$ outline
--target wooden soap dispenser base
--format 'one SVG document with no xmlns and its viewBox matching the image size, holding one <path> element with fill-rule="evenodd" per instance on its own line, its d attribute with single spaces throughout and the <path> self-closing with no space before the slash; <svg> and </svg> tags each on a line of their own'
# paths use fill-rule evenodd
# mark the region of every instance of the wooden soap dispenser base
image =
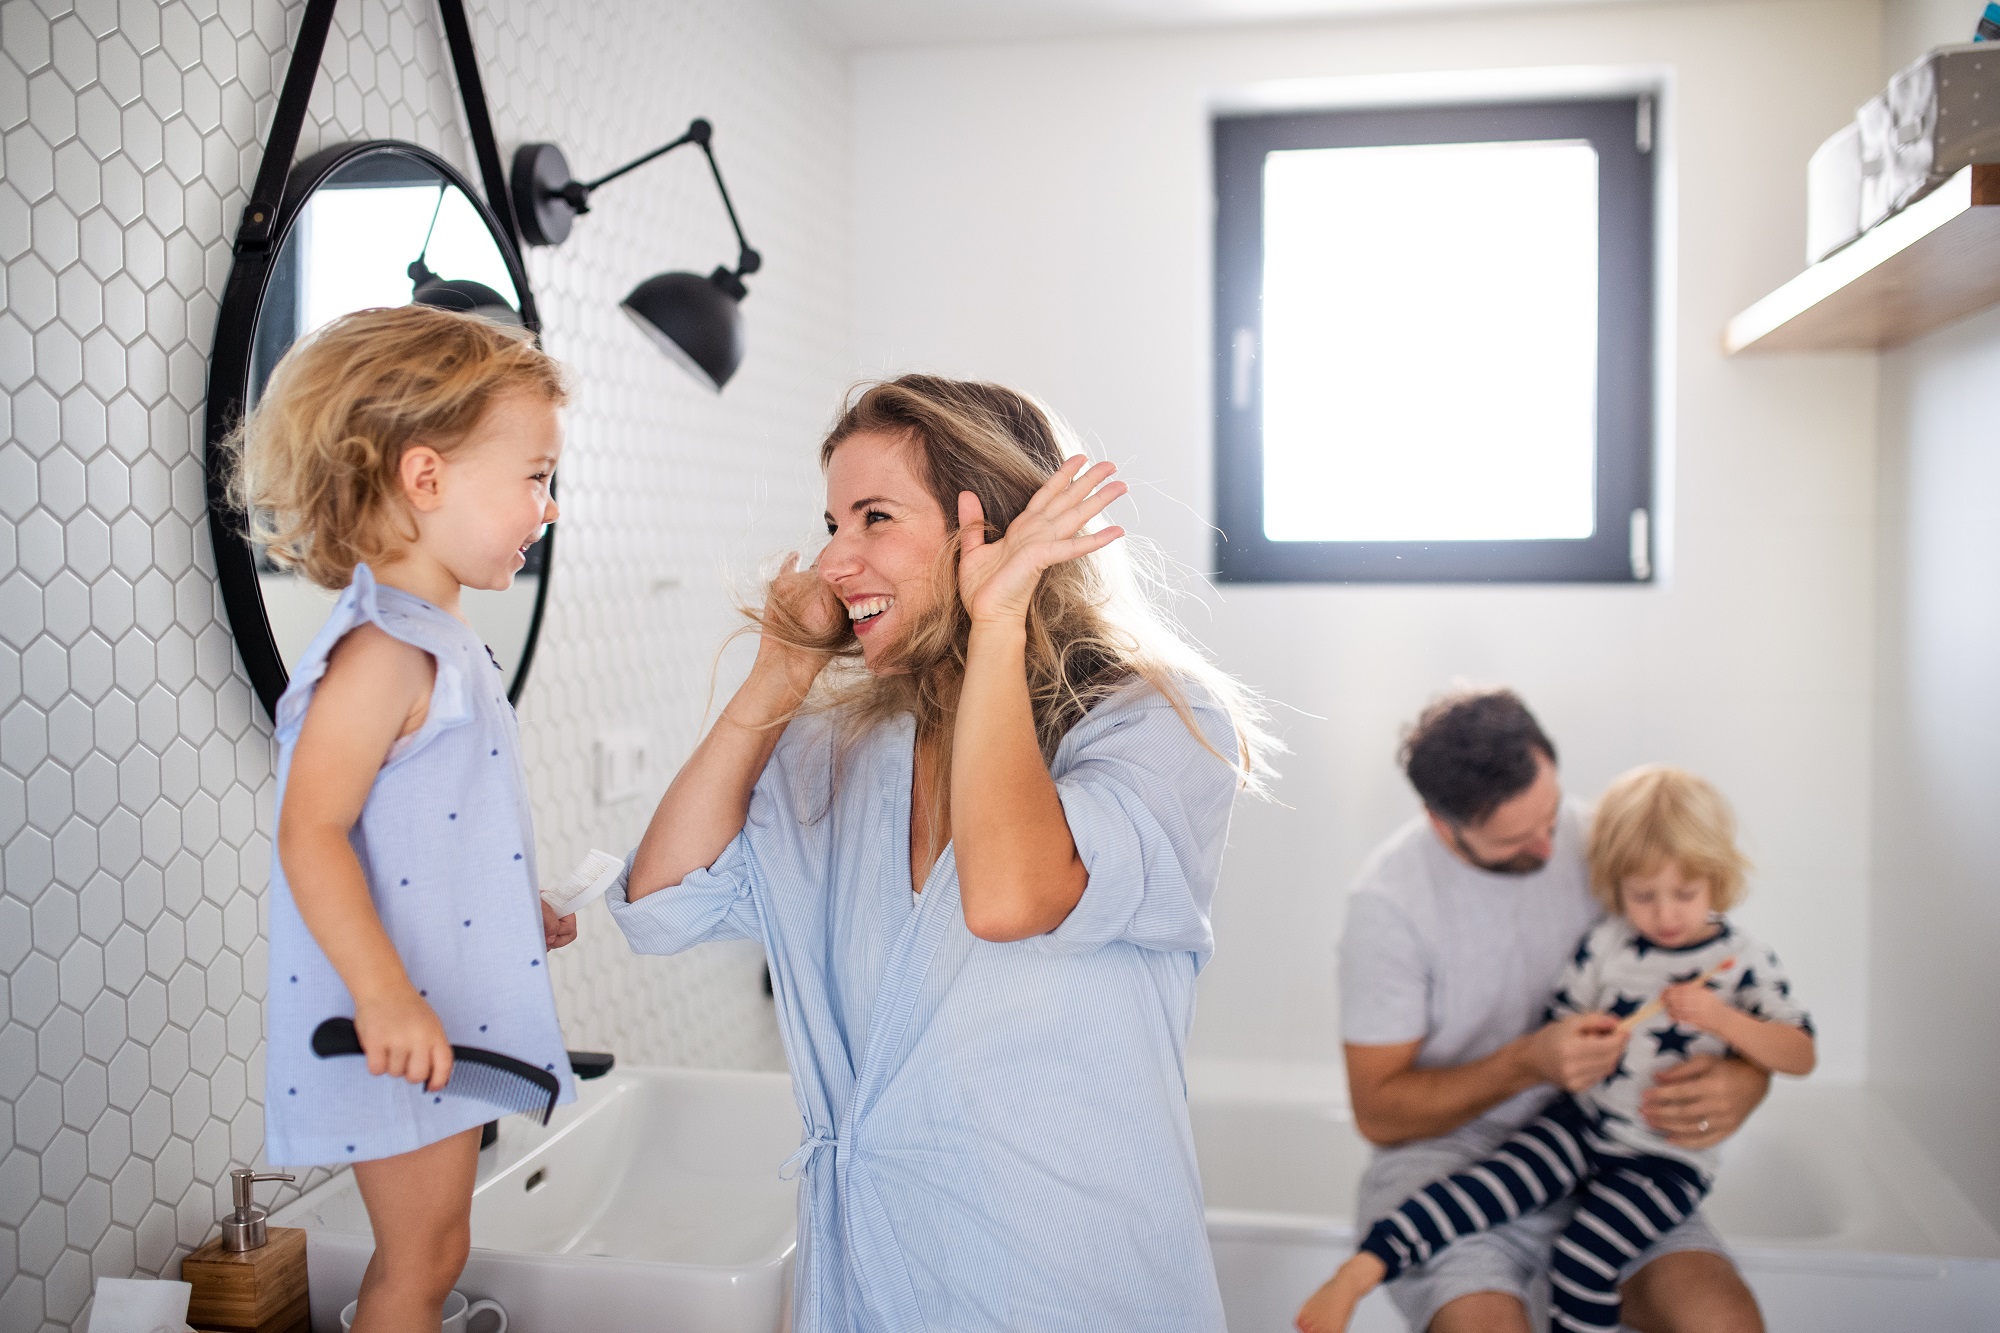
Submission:
<svg viewBox="0 0 2000 1333">
<path fill-rule="evenodd" d="M 181 1263 L 181 1278 L 193 1286 L 186 1320 L 204 1333 L 310 1333 L 306 1234 L 304 1229 L 266 1226 L 267 1211 L 254 1202 L 254 1184 L 261 1181 L 293 1181 L 293 1175 L 259 1174 L 240 1168 L 230 1171 L 234 1212 L 221 1220 L 222 1234 L 187 1256 Z"/>
</svg>

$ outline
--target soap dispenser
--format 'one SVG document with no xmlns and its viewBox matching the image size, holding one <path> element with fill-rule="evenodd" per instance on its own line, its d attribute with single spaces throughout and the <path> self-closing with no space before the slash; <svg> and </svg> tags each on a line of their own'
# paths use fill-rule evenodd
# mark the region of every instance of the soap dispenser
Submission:
<svg viewBox="0 0 2000 1333">
<path fill-rule="evenodd" d="M 255 1202 L 254 1187 L 257 1182 L 295 1180 L 288 1174 L 260 1174 L 244 1167 L 230 1171 L 233 1212 L 221 1219 L 222 1234 L 184 1258 L 180 1275 L 192 1288 L 187 1320 L 197 1329 L 228 1333 L 308 1333 L 310 1322 L 307 1276 L 306 1234 L 303 1229 L 267 1226 L 267 1210 Z"/>
</svg>

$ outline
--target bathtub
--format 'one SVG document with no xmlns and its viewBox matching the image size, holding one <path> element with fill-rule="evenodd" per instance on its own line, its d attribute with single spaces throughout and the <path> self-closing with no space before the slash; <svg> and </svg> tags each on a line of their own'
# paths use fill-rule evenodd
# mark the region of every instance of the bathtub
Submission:
<svg viewBox="0 0 2000 1333">
<path fill-rule="evenodd" d="M 2000 1330 L 2000 1236 L 1971 1207 L 1889 1113 L 1864 1089 L 1780 1082 L 1749 1124 L 1729 1144 L 1707 1212 L 1751 1285 L 1773 1333 L 1869 1333 L 1922 1329 L 1934 1333 Z M 1208 1226 L 1231 1333 L 1282 1333 L 1305 1297 L 1354 1249 L 1352 1205 L 1370 1149 L 1354 1129 L 1338 1079 L 1274 1067 L 1197 1065 L 1190 1073 L 1190 1109 L 1206 1197 Z M 1383 1292 L 1363 1303 L 1354 1333 L 1401 1333 L 1405 1326 Z"/>
<path fill-rule="evenodd" d="M 787 1327 L 797 1188 L 777 1175 L 799 1141 L 799 1119 L 785 1074 L 625 1068 L 592 1083 L 544 1129 L 517 1115 L 503 1121 L 499 1143 L 482 1153 L 473 1207 L 473 1251 L 459 1288 L 504 1303 L 516 1333 L 774 1333 Z M 1773 1333 L 1867 1333 L 1907 1329 L 1952 1333 L 2000 1329 L 2000 1239 L 1876 1100 L 1864 1090 L 1783 1083 L 1731 1144 L 1709 1212 L 1756 1292 Z M 1301 1301 L 1353 1249 L 1353 1194 L 1369 1150 L 1353 1128 L 1337 1073 L 1280 1066 L 1197 1064 L 1190 1072 L 1190 1111 L 1208 1206 L 1208 1226 L 1231 1333 L 1284 1333 Z M 338 1333 L 338 1310 L 355 1295 L 373 1243 L 352 1177 L 343 1172 L 276 1214 L 275 1224 L 306 1227 L 315 1333 Z M 1404 1326 L 1381 1292 L 1360 1310 L 1354 1333 L 1400 1333 Z"/>
</svg>

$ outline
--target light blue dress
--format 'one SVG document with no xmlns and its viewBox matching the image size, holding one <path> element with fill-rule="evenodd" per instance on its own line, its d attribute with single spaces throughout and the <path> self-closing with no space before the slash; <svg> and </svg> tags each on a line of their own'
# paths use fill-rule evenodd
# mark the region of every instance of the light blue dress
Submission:
<svg viewBox="0 0 2000 1333">
<path fill-rule="evenodd" d="M 1063 740 L 1052 768 L 1066 818 L 1090 880 L 1080 903 L 1053 933 L 1015 943 L 982 942 L 964 924 L 953 850 L 947 848 L 913 902 L 908 849 L 914 723 L 906 717 L 860 738 L 835 766 L 828 718 L 794 721 L 756 786 L 744 830 L 709 867 L 634 904 L 615 886 L 611 909 L 635 951 L 670 954 L 708 940 L 752 937 L 765 945 L 805 1137 L 792 1166 L 804 1170 L 794 1322 L 801 1333 L 1012 1330 L 1221 1331 L 1222 1317 L 1186 1105 L 1184 1058 L 1199 971 L 1213 949 L 1209 915 L 1237 781 L 1229 765 L 1204 750 L 1157 691 L 1134 685 L 1102 703 Z M 1196 719 L 1223 754 L 1236 745 L 1226 713 L 1200 706 Z"/>
<path fill-rule="evenodd" d="M 432 655 L 438 668 L 427 715 L 420 729 L 391 749 L 350 837 L 379 914 L 410 978 L 439 1016 L 452 1043 L 499 1051 L 558 1075 L 565 1102 L 575 1096 L 550 984 L 537 888 L 532 828 L 515 716 L 490 653 L 467 625 L 427 601 L 382 584 L 362 565 L 294 670 L 277 710 L 279 809 L 305 713 L 336 643 L 365 622 Z M 273 1165 L 299 1166 L 368 1160 L 405 1153 L 497 1117 L 494 1105 L 448 1092 L 431 1093 L 400 1078 L 370 1075 L 360 1057 L 317 1058 L 310 1050 L 310 1033 L 326 1017 L 354 1015 L 353 998 L 298 914 L 276 847 L 272 860 L 266 1064 L 266 1159 Z"/>
</svg>

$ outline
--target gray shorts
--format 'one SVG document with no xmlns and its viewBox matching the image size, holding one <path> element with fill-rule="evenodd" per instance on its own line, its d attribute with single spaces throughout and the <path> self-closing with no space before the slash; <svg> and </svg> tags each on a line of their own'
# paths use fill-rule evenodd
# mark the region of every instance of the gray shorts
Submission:
<svg viewBox="0 0 2000 1333">
<path fill-rule="evenodd" d="M 1574 1215 L 1574 1203 L 1566 1202 L 1489 1231 L 1458 1240 L 1428 1262 L 1407 1271 L 1386 1288 L 1414 1333 L 1422 1333 L 1445 1304 L 1476 1292 L 1497 1291 L 1515 1296 L 1527 1310 L 1531 1328 L 1548 1325 L 1548 1270 L 1554 1241 Z M 1356 1217 L 1359 1235 L 1427 1183 L 1492 1154 L 1513 1130 L 1476 1122 L 1447 1136 L 1378 1151 L 1361 1181 Z M 1699 1211 L 1628 1265 L 1624 1278 L 1664 1254 L 1685 1251 L 1707 1251 L 1727 1256 L 1726 1248 Z"/>
</svg>

